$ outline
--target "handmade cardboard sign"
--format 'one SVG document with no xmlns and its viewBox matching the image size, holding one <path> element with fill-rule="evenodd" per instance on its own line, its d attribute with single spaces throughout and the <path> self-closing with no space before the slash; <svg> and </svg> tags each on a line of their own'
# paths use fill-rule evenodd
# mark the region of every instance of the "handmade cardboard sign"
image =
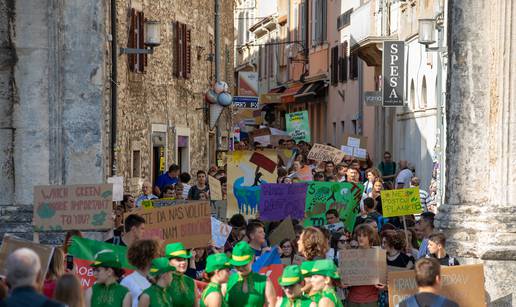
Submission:
<svg viewBox="0 0 516 307">
<path fill-rule="evenodd" d="M 338 149 L 331 146 L 315 143 L 312 148 L 308 154 L 307 158 L 312 160 L 321 161 L 332 161 L 336 164 L 341 162 L 345 155 L 342 151 Z"/>
<path fill-rule="evenodd" d="M 337 182 L 314 182 L 309 182 L 306 197 L 306 202 L 304 226 L 322 226 L 326 224 L 326 220 L 325 213 L 330 209 L 336 209 L 339 213 L 340 219 L 344 222 L 346 230 L 352 232 L 354 227 L 355 220 L 360 211 L 360 202 L 364 188 L 362 184 L 358 184 L 345 182 L 341 183 Z"/>
<path fill-rule="evenodd" d="M 232 228 L 231 226 L 220 221 L 213 217 L 211 217 L 212 244 L 216 247 L 219 248 L 225 247 L 224 246 L 231 232 Z"/>
<path fill-rule="evenodd" d="M 206 247 L 211 239 L 211 213 L 209 201 L 191 201 L 186 204 L 177 205 L 148 209 L 141 209 L 131 212 L 142 216 L 145 220 L 145 232 L 153 232 L 157 234 L 158 238 L 163 240 L 165 244 L 176 242 L 182 242 L 186 248 Z"/>
<path fill-rule="evenodd" d="M 308 111 L 304 110 L 306 111 L 301 111 L 297 112 L 289 113 L 285 115 L 286 119 L 286 129 L 290 136 L 297 142 L 303 141 L 307 142 L 311 142 L 310 128 L 309 124 L 308 115 Z"/>
<path fill-rule="evenodd" d="M 213 200 L 222 200 L 223 198 L 222 193 L 222 189 L 221 184 L 219 180 L 211 176 L 208 176 L 208 180 L 210 195 L 210 199 Z"/>
<path fill-rule="evenodd" d="M 422 208 L 421 203 L 419 192 L 419 188 L 414 188 L 403 189 L 389 190 L 382 190 L 381 193 L 383 216 L 386 217 L 404 216 L 405 215 L 418 214 L 422 212 Z"/>
<path fill-rule="evenodd" d="M 278 156 L 275 150 L 261 150 L 259 151 L 235 151 L 228 155 L 227 160 L 228 161 L 227 178 L 227 216 L 228 218 L 237 213 L 243 214 L 246 218 L 253 218 L 258 211 L 258 207 L 260 200 L 260 195 L 261 185 L 263 184 L 276 182 L 277 176 L 276 169 Z"/>
<path fill-rule="evenodd" d="M 34 186 L 34 201 L 33 218 L 34 230 L 37 232 L 52 231 L 75 230 L 107 230 L 113 228 L 113 222 L 112 215 L 113 207 L 112 202 L 113 188 L 112 184 L 91 184 L 87 185 L 49 186 Z"/>
<path fill-rule="evenodd" d="M 442 284 L 440 293 L 446 297 L 456 302 L 460 307 L 479 306 L 486 306 L 485 290 L 484 285 L 484 272 L 482 263 L 472 265 L 448 266 L 441 266 L 441 278 Z M 415 271 L 394 271 L 388 273 L 389 306 L 395 306 L 408 297 L 417 293 L 418 290 L 415 278 Z"/>
<path fill-rule="evenodd" d="M 355 286 L 362 285 L 366 285 L 387 284 L 387 274 L 386 251 L 379 248 L 372 248 L 368 249 L 346 249 L 340 251 L 339 266 L 339 270 L 342 282 L 347 285 Z"/>
<path fill-rule="evenodd" d="M 8 256 L 13 252 L 18 249 L 23 248 L 28 248 L 32 250 L 39 256 L 41 265 L 42 277 L 46 276 L 47 271 L 53 254 L 54 248 L 53 246 L 45 245 L 32 242 L 12 235 L 6 234 L 3 238 L 2 244 L 0 250 L 0 275 L 6 276 L 6 261 Z"/>
<path fill-rule="evenodd" d="M 291 218 L 289 217 L 283 221 L 273 230 L 269 236 L 269 239 L 271 246 L 279 245 L 280 244 L 282 240 L 286 239 L 295 240 L 296 237 L 294 229 Z"/>
<path fill-rule="evenodd" d="M 259 205 L 260 219 L 267 221 L 278 221 L 290 216 L 296 219 L 304 219 L 304 214 L 307 184 L 305 183 L 296 183 L 294 184 L 265 184 L 261 186 L 260 201 Z"/>
</svg>

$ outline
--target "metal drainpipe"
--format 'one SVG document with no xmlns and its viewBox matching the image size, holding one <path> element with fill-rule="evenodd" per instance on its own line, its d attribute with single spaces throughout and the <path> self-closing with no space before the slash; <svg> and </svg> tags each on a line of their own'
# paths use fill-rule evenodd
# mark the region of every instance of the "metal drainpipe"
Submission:
<svg viewBox="0 0 516 307">
<path fill-rule="evenodd" d="M 220 73 L 220 0 L 215 0 L 215 27 L 214 31 L 215 41 L 215 78 L 217 82 L 221 80 Z M 215 136 L 216 140 L 215 141 L 216 145 L 215 156 L 215 162 L 217 162 L 217 152 L 220 148 L 221 144 L 220 143 L 220 133 L 219 122 L 220 116 L 215 125 L 215 132 L 216 132 Z"/>
<path fill-rule="evenodd" d="M 117 128 L 117 41 L 116 4 L 116 0 L 111 0 L 111 34 L 112 38 L 111 45 L 111 137 L 111 176 L 115 176 L 117 167 L 116 162 L 116 150 Z"/>
</svg>

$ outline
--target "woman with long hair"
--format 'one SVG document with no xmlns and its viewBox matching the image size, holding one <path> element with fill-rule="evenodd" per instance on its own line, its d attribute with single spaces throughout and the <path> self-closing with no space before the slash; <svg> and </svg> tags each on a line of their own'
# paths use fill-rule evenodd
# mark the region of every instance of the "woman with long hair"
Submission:
<svg viewBox="0 0 516 307">
<path fill-rule="evenodd" d="M 186 272 L 186 275 L 190 276 L 190 277 L 195 279 L 200 280 L 202 279 L 203 273 L 206 267 L 207 249 L 205 248 L 195 248 L 191 250 L 191 254 L 192 256 L 189 260 L 189 266 Z"/>
<path fill-rule="evenodd" d="M 317 260 L 326 258 L 326 255 L 329 250 L 329 244 L 327 239 L 323 232 L 319 228 L 313 227 L 307 227 L 302 232 L 298 242 L 298 252 L 308 261 Z"/>
<path fill-rule="evenodd" d="M 387 256 L 387 265 L 395 267 L 405 268 L 409 270 L 413 268 L 415 262 L 414 258 L 405 254 L 406 239 L 403 231 L 390 230 L 382 231 L 382 247 L 386 250 Z"/>
<path fill-rule="evenodd" d="M 294 258 L 296 255 L 295 248 L 293 243 L 292 240 L 287 238 L 287 239 L 282 240 L 279 245 L 281 251 L 280 256 L 282 264 L 286 265 L 290 265 L 294 264 Z"/>
<path fill-rule="evenodd" d="M 90 266 L 94 268 L 94 275 L 96 279 L 96 283 L 92 287 L 87 289 L 85 295 L 87 307 L 104 307 L 108 306 L 113 307 L 131 307 L 132 298 L 129 289 L 119 284 L 118 281 L 123 275 L 124 271 L 121 269 L 121 265 L 117 255 L 112 250 L 104 250 L 96 254 L 94 262 Z"/>
<path fill-rule="evenodd" d="M 65 304 L 70 307 L 85 307 L 85 304 L 83 292 L 79 278 L 73 274 L 65 274 L 59 278 L 57 282 L 53 298 L 57 301 Z"/>
<path fill-rule="evenodd" d="M 151 286 L 143 291 L 139 298 L 139 302 L 138 307 L 172 307 L 173 305 L 171 297 L 167 295 L 166 288 L 172 281 L 172 273 L 176 268 L 170 265 L 167 257 L 161 257 L 152 260 L 149 275 L 153 278 L 153 282 Z"/>
<path fill-rule="evenodd" d="M 43 293 L 46 297 L 51 298 L 53 297 L 56 286 L 57 281 L 65 272 L 65 255 L 62 248 L 58 247 L 54 249 L 43 285 Z"/>
<path fill-rule="evenodd" d="M 231 266 L 229 258 L 223 253 L 219 253 L 208 256 L 205 274 L 209 282 L 202 294 L 200 302 L 200 307 L 218 307 L 225 306 L 224 297 L 221 289 L 221 285 L 227 283 L 229 279 Z"/>
</svg>

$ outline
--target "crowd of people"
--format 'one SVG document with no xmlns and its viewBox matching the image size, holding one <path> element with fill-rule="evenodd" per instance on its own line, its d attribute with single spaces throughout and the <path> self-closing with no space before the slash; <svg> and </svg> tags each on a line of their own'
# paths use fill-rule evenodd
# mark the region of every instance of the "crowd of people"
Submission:
<svg viewBox="0 0 516 307">
<path fill-rule="evenodd" d="M 322 227 L 304 227 L 302 221 L 292 220 L 296 238 L 286 238 L 276 247 L 269 246 L 269 236 L 281 221 L 264 222 L 259 219 L 248 219 L 237 213 L 226 221 L 233 228 L 223 248 L 212 246 L 188 249 L 180 242 L 166 244 L 154 239 L 144 239 L 145 219 L 131 211 L 144 205 L 144 201 L 162 198 L 181 200 L 210 200 L 208 174 L 221 182 L 223 196 L 226 195 L 226 169 L 213 166 L 207 171 L 197 171 L 194 185 L 188 173 L 181 173 L 178 165 L 173 165 L 155 181 L 154 187 L 150 182 L 143 182 L 141 194 L 135 197 L 127 194 L 122 202 L 114 207 L 115 229 L 108 243 L 127 247 L 127 260 L 135 269 L 129 273 L 123 269 L 119 255 L 109 249 L 98 252 L 91 266 L 96 280 L 94 286 L 83 290 L 73 268 L 67 265 L 66 257 L 72 236 L 83 236 L 79 231 L 68 232 L 62 247 L 56 247 L 46 276 L 40 276 L 42 265 L 37 253 L 29 249 L 19 249 L 9 255 L 6 262 L 7 274 L 0 288 L 1 306 L 134 306 L 343 306 L 388 306 L 388 286 L 383 284 L 353 286 L 342 284 L 339 272 L 339 254 L 347 249 L 385 249 L 387 266 L 415 270 L 420 293 L 405 300 L 399 306 L 458 306 L 438 293 L 441 284 L 440 267 L 459 265 L 458 260 L 446 253 L 446 235 L 434 229 L 434 218 L 437 207 L 432 194 L 420 189 L 423 212 L 419 215 L 405 217 L 405 224 L 398 218 L 386 218 L 382 216 L 381 190 L 418 187 L 420 182 L 407 161 L 393 162 L 391 154 L 387 151 L 376 169 L 370 159 L 360 160 L 347 156 L 338 164 L 328 161 L 318 162 L 307 159 L 311 144 L 303 142 L 297 144 L 291 140 L 281 140 L 278 148 L 293 152 L 291 156 L 278 155 L 277 183 L 291 183 L 308 180 L 363 183 L 364 191 L 354 229 L 351 233 L 338 225 L 342 224 L 338 210 L 330 209 L 325 214 L 326 224 Z M 282 287 L 283 295 L 277 294 L 271 278 L 253 271 L 252 264 L 270 250 L 277 248 L 284 266 L 283 273 L 276 282 Z M 198 290 L 198 280 L 206 283 L 202 291 Z M 236 144 L 236 149 L 249 149 L 246 144 Z"/>
</svg>

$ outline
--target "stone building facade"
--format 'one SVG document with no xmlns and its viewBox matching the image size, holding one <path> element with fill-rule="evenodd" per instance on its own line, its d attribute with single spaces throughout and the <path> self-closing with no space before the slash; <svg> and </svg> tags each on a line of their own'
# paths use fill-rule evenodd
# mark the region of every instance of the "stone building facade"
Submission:
<svg viewBox="0 0 516 307">
<path fill-rule="evenodd" d="M 32 239 L 31 223 L 32 217 L 33 185 L 103 183 L 112 175 L 111 158 L 111 98 L 112 84 L 111 67 L 111 1 L 55 0 L 44 1 L 9 0 L 0 2 L 0 186 L 2 193 L 0 200 L 0 236 L 7 232 Z M 124 176 L 126 191 L 136 193 L 143 178 L 150 180 L 171 163 L 180 163 L 184 170 L 193 172 L 208 167 L 208 153 L 211 161 L 215 161 L 216 144 L 221 150 L 227 147 L 228 130 L 222 123 L 218 133 L 209 130 L 207 106 L 203 97 L 214 77 L 214 35 L 215 1 L 206 0 L 160 1 L 141 0 L 123 1 L 116 0 L 117 49 L 117 91 L 118 95 L 115 175 Z M 144 68 L 139 72 L 130 72 L 128 55 L 119 53 L 120 49 L 135 43 L 129 36 L 145 19 L 161 21 L 161 43 L 139 68 Z M 233 86 L 233 0 L 221 0 L 221 78 Z M 179 23 L 189 33 L 189 78 L 178 78 L 175 63 L 175 27 Z M 63 238 L 62 234 L 41 236 L 42 242 L 57 243 Z M 223 111 L 220 122 L 229 122 L 227 111 Z M 142 11 L 137 24 L 130 14 Z M 134 164 L 135 150 L 140 162 Z M 143 38 L 138 35 L 138 42 L 142 48 Z M 182 54 L 187 54 L 186 46 L 182 45 Z"/>
</svg>

